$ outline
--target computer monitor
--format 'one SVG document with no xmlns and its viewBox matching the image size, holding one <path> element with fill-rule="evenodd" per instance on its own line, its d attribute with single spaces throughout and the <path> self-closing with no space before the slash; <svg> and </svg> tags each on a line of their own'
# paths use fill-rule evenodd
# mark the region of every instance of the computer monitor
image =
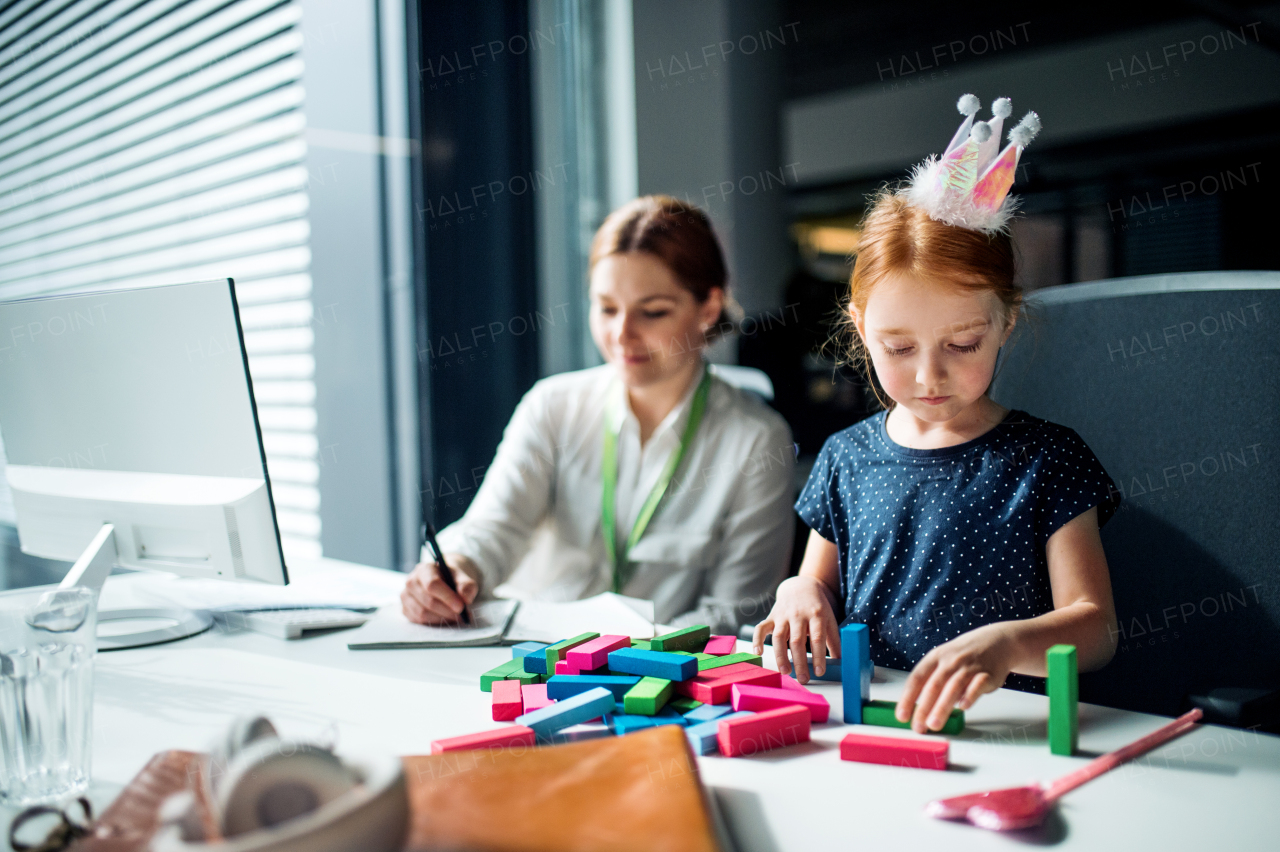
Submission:
<svg viewBox="0 0 1280 852">
<path fill-rule="evenodd" d="M 232 279 L 94 292 L 0 302 L 0 426 L 22 551 L 47 558 L 78 561 L 64 583 L 100 587 L 112 565 L 135 569 L 157 569 L 181 575 L 286 584 L 287 579 Z"/>
</svg>

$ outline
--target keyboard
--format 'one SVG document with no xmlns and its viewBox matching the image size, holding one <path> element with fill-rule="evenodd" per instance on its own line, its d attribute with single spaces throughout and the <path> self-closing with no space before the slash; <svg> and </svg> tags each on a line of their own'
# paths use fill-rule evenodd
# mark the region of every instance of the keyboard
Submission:
<svg viewBox="0 0 1280 852">
<path fill-rule="evenodd" d="M 250 612 L 241 614 L 244 626 L 254 631 L 286 640 L 297 639 L 310 632 L 360 626 L 366 622 L 371 615 L 342 609 L 293 609 Z"/>
</svg>

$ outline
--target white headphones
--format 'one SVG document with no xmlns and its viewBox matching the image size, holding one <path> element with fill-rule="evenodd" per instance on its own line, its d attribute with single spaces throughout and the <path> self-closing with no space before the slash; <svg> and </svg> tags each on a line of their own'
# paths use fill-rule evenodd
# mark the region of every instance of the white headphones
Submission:
<svg viewBox="0 0 1280 852">
<path fill-rule="evenodd" d="M 330 852 L 359 848 L 371 852 L 399 850 L 408 819 L 408 803 L 401 762 L 397 757 L 351 765 L 343 762 L 329 747 L 283 740 L 266 717 L 238 718 L 212 748 L 202 776 L 213 823 L 222 839 L 211 845 L 202 816 L 190 791 L 171 797 L 160 810 L 163 828 L 152 848 L 158 852 L 193 852 L 217 847 L 221 852 Z"/>
</svg>

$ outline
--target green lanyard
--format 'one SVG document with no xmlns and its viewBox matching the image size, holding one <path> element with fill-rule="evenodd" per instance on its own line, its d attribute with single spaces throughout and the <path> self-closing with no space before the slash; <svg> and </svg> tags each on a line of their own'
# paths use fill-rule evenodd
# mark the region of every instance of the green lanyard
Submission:
<svg viewBox="0 0 1280 852">
<path fill-rule="evenodd" d="M 711 383 L 711 375 L 707 367 L 692 400 L 689 416 L 678 448 L 670 455 L 657 481 L 642 506 L 635 523 L 623 546 L 622 553 L 617 552 L 616 492 L 618 475 L 617 464 L 617 438 L 621 423 L 615 418 L 607 417 L 604 427 L 602 521 L 606 550 L 613 569 L 613 591 L 619 594 L 626 581 L 627 554 L 641 538 L 695 436 L 705 411 Z"/>
</svg>

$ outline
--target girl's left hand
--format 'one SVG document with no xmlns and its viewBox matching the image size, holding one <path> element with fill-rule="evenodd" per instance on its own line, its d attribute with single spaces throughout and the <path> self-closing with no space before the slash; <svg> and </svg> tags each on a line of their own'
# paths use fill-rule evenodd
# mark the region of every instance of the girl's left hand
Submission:
<svg viewBox="0 0 1280 852">
<path fill-rule="evenodd" d="M 993 691 L 1002 685 L 1013 667 L 1016 651 L 1014 637 L 1008 622 L 985 625 L 965 633 L 955 639 L 934 648 L 916 665 L 907 680 L 904 692 L 897 705 L 895 717 L 902 722 L 911 721 L 912 730 L 919 734 L 941 730 L 954 706 L 967 711 L 981 695 Z"/>
</svg>

